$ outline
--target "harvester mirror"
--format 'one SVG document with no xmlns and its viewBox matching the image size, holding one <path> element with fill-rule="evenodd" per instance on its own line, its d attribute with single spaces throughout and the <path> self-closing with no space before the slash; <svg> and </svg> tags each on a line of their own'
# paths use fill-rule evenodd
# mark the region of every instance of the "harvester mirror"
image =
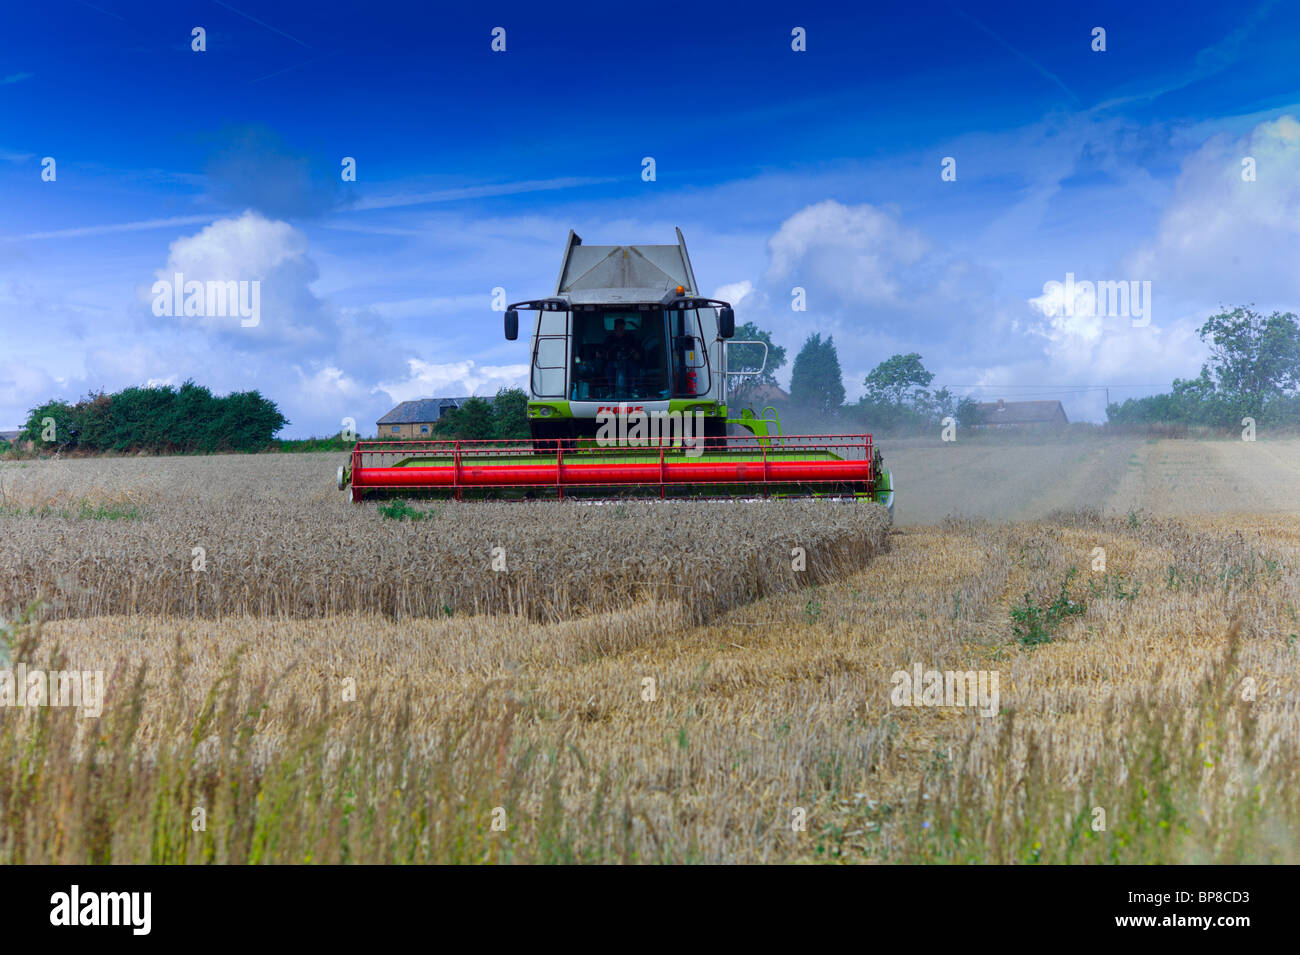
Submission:
<svg viewBox="0 0 1300 955">
<path fill-rule="evenodd" d="M 504 324 L 505 338 L 511 341 L 517 340 L 518 336 L 518 312 L 512 309 L 505 312 Z"/>
<path fill-rule="evenodd" d="M 734 310 L 730 307 L 722 307 L 719 312 L 719 336 L 724 339 L 729 339 L 733 337 L 735 333 L 735 321 Z"/>
</svg>

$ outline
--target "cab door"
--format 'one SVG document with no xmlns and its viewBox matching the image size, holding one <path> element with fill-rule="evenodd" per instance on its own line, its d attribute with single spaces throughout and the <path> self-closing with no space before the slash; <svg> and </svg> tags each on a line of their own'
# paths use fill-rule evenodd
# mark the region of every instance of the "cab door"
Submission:
<svg viewBox="0 0 1300 955">
<path fill-rule="evenodd" d="M 707 343 L 703 337 L 697 309 L 668 311 L 673 375 L 673 396 L 684 398 L 707 397 L 711 389 L 711 378 Z"/>
<path fill-rule="evenodd" d="M 569 359 L 572 326 L 571 313 L 567 311 L 538 311 L 531 368 L 531 384 L 532 396 L 536 398 L 563 398 L 567 397 Z"/>
</svg>

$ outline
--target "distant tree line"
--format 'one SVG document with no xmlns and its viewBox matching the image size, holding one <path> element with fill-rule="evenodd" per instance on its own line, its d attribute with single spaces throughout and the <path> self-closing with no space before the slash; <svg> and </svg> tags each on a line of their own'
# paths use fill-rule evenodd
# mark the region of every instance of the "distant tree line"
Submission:
<svg viewBox="0 0 1300 955">
<path fill-rule="evenodd" d="M 1300 323 L 1294 314 L 1274 312 L 1266 318 L 1251 307 L 1239 307 L 1211 316 L 1198 331 L 1210 348 L 1212 357 L 1195 379 L 1174 379 L 1171 392 L 1107 405 L 1108 423 L 1119 426 L 1173 425 L 1236 429 L 1247 416 L 1261 426 L 1300 426 Z M 842 372 L 832 337 L 813 332 L 797 353 L 792 370 L 788 402 L 777 410 L 810 417 L 813 425 L 824 426 L 833 418 L 877 432 L 924 432 L 951 415 L 964 428 L 977 422 L 978 412 L 975 400 L 954 395 L 947 387 L 932 389 L 934 375 L 924 367 L 920 353 L 896 354 L 877 365 L 863 380 L 865 392 L 856 402 L 846 403 Z M 773 372 L 784 362 L 784 348 L 769 354 L 769 363 L 762 380 L 774 385 Z M 747 325 L 745 337 L 771 342 L 767 333 Z M 736 390 L 738 400 L 746 395 L 744 388 Z"/>
<path fill-rule="evenodd" d="M 1174 379 L 1171 392 L 1107 405 L 1108 422 L 1118 425 L 1149 425 L 1158 424 L 1231 428 L 1238 428 L 1245 417 L 1253 418 L 1258 426 L 1300 426 L 1300 324 L 1294 314 L 1274 312 L 1265 318 L 1251 307 L 1237 307 L 1210 317 L 1197 332 L 1211 348 L 1211 359 L 1194 379 Z"/>
<path fill-rule="evenodd" d="M 976 414 L 975 402 L 968 398 L 959 398 L 946 387 L 930 390 L 934 375 L 925 368 L 920 353 L 896 354 L 879 364 L 862 380 L 866 392 L 855 402 L 847 404 L 842 371 L 832 336 L 822 337 L 818 332 L 807 337 L 792 366 L 788 406 L 777 409 L 801 417 L 811 417 L 810 424 L 827 427 L 833 418 L 845 421 L 844 427 L 864 427 L 876 432 L 903 432 L 927 430 L 949 416 L 966 426 L 974 423 Z M 775 384 L 773 374 L 784 362 L 785 350 L 776 346 L 769 350 L 769 363 L 763 377 L 766 383 Z M 770 342 L 766 332 L 746 326 L 747 337 Z M 743 399 L 747 391 L 738 389 L 737 398 Z"/>
<path fill-rule="evenodd" d="M 53 400 L 31 410 L 17 441 L 33 441 L 37 447 L 78 448 L 100 452 L 146 451 L 151 453 L 260 451 L 272 444 L 274 435 L 289 423 L 275 404 L 257 391 L 236 392 L 219 397 L 206 388 L 188 380 L 178 388 L 170 386 L 130 387 L 114 393 L 93 392 L 74 404 Z"/>
</svg>

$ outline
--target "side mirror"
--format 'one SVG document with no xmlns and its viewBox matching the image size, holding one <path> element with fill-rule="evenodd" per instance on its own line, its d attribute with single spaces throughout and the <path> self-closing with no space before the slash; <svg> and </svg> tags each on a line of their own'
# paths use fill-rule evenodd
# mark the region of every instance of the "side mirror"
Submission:
<svg viewBox="0 0 1300 955">
<path fill-rule="evenodd" d="M 724 339 L 731 339 L 735 333 L 735 321 L 734 310 L 730 307 L 722 307 L 719 312 L 719 336 Z"/>
<path fill-rule="evenodd" d="M 509 310 L 505 312 L 504 325 L 505 339 L 512 341 L 517 340 L 518 336 L 518 312 L 515 310 Z"/>
</svg>

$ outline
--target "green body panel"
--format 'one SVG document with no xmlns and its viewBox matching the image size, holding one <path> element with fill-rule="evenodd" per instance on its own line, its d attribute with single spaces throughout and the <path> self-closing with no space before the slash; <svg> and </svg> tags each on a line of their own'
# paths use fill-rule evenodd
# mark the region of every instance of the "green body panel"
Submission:
<svg viewBox="0 0 1300 955">
<path fill-rule="evenodd" d="M 529 400 L 527 411 L 528 417 L 570 418 L 573 416 L 568 402 L 563 400 L 549 401 Z M 542 415 L 541 408 L 551 408 L 549 415 Z"/>
<path fill-rule="evenodd" d="M 680 412 L 684 414 L 693 414 L 697 412 L 703 413 L 707 417 L 725 417 L 727 408 L 713 401 L 702 401 L 695 399 L 669 399 L 669 413 Z"/>
<path fill-rule="evenodd" d="M 782 433 L 779 420 L 779 415 L 774 407 L 768 406 L 763 409 L 762 417 L 756 416 L 751 408 L 746 408 L 742 410 L 740 418 L 727 418 L 727 423 L 742 426 L 749 430 L 754 436 L 760 439 L 760 444 L 768 444 L 768 439 L 772 437 L 780 437 Z"/>
<path fill-rule="evenodd" d="M 891 517 L 893 516 L 894 494 L 894 488 L 892 480 L 892 474 L 889 470 L 881 469 L 876 479 L 873 497 L 875 501 L 888 509 Z"/>
</svg>

